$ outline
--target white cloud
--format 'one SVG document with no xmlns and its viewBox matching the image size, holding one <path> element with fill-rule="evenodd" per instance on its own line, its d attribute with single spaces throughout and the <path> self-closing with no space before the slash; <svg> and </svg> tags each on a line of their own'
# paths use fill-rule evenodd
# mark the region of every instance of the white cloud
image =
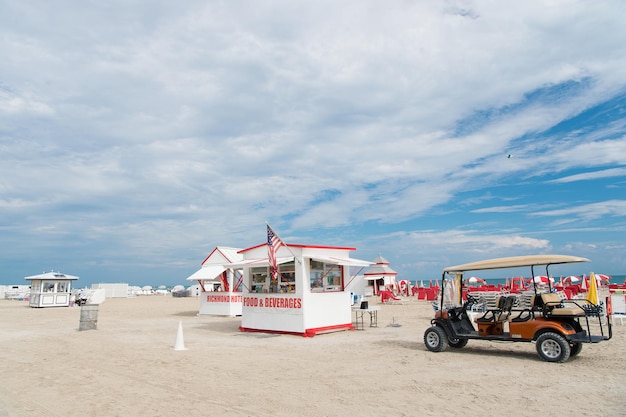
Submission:
<svg viewBox="0 0 626 417">
<path fill-rule="evenodd" d="M 616 2 L 593 4 L 570 2 L 477 3 L 461 1 L 433 2 L 321 2 L 301 4 L 279 1 L 250 4 L 236 1 L 223 3 L 114 2 L 107 5 L 34 2 L 7 5 L 1 18 L 0 54 L 5 58 L 0 74 L 0 171 L 1 209 L 7 222 L 31 221 L 35 230 L 69 230 L 80 240 L 84 229 L 102 241 L 121 240 L 145 253 L 166 253 L 165 245 L 183 249 L 206 242 L 218 244 L 261 241 L 245 232 L 267 219 L 282 219 L 295 235 L 313 234 L 322 229 L 356 227 L 363 224 L 394 225 L 471 208 L 471 216 L 521 213 L 538 207 L 528 203 L 528 194 L 517 197 L 514 205 L 501 205 L 512 197 L 488 188 L 504 180 L 527 181 L 564 172 L 558 183 L 622 176 L 626 153 L 623 120 L 596 121 L 566 137 L 541 133 L 624 91 L 625 30 Z M 433 235 L 483 250 L 545 249 L 546 242 L 509 235 L 507 239 L 477 230 L 475 234 Z M 623 211 L 616 205 L 579 211 L 543 210 L 539 215 L 567 222 L 567 216 L 623 216 Z M 489 195 L 494 207 L 484 207 L 479 195 Z M 169 244 L 158 240 L 167 233 Z"/>
<path fill-rule="evenodd" d="M 602 217 L 626 216 L 626 201 L 622 200 L 608 200 L 599 202 L 579 205 L 562 209 L 554 210 L 550 210 L 538 212 L 534 212 L 533 215 L 538 216 L 561 217 L 565 218 L 569 216 L 571 221 L 578 219 L 587 221 Z"/>
<path fill-rule="evenodd" d="M 596 171 L 573 175 L 568 176 L 551 181 L 557 183 L 565 183 L 570 182 L 590 180 L 602 178 L 619 177 L 626 176 L 626 168 L 613 168 L 609 169 Z"/>
</svg>

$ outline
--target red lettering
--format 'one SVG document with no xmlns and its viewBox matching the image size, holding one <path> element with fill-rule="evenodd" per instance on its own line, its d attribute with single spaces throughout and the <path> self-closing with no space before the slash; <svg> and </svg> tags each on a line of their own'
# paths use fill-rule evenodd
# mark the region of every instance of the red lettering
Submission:
<svg viewBox="0 0 626 417">
<path fill-rule="evenodd" d="M 254 307 L 277 308 L 283 309 L 287 308 L 292 309 L 302 309 L 302 299 L 300 298 L 267 297 L 267 298 L 246 297 L 238 296 L 233 296 L 229 299 L 234 302 L 237 301 L 242 301 L 245 307 Z"/>
</svg>

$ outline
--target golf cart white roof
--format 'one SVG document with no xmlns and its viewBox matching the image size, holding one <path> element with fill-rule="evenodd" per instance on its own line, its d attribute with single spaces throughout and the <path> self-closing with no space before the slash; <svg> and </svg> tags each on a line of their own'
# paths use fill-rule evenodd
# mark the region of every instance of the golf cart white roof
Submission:
<svg viewBox="0 0 626 417">
<path fill-rule="evenodd" d="M 497 258 L 458 265 L 444 268 L 443 272 L 452 273 L 462 273 L 468 271 L 507 268 L 547 265 L 586 262 L 590 259 L 567 255 L 527 255 L 525 256 L 520 256 Z"/>
</svg>

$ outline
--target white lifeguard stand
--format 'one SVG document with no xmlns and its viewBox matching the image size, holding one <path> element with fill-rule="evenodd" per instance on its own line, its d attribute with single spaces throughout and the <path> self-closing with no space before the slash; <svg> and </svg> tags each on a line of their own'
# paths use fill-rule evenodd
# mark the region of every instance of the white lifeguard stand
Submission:
<svg viewBox="0 0 626 417">
<path fill-rule="evenodd" d="M 240 251 L 243 256 L 243 261 L 224 265 L 230 268 L 242 268 L 244 281 L 241 331 L 296 334 L 311 337 L 323 332 L 352 329 L 351 304 L 350 286 L 356 274 L 351 275 L 351 267 L 364 268 L 370 266 L 371 262 L 349 258 L 349 253 L 356 248 L 343 247 L 282 244 L 275 255 L 279 270 L 278 279 L 273 281 L 270 272 L 267 244 L 263 244 Z"/>
<path fill-rule="evenodd" d="M 71 289 L 72 281 L 78 280 L 79 277 L 52 271 L 44 274 L 25 277 L 25 280 L 31 281 L 31 287 L 29 301 L 29 306 L 34 308 L 51 307 L 68 307 L 70 304 Z"/>
</svg>

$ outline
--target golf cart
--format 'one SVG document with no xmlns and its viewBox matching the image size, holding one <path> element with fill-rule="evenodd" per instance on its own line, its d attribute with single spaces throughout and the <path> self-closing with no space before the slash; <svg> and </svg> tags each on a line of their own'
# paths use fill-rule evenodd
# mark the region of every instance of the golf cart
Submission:
<svg viewBox="0 0 626 417">
<path fill-rule="evenodd" d="M 603 303 L 594 304 L 586 300 L 563 300 L 553 289 L 549 279 L 546 289 L 540 289 L 533 278 L 533 290 L 527 293 L 523 303 L 519 295 L 502 293 L 497 295 L 494 302 L 482 308 L 476 308 L 480 301 L 469 292 L 466 301 L 462 303 L 463 285 L 463 273 L 470 271 L 525 267 L 530 267 L 531 277 L 535 277 L 534 267 L 545 266 L 546 276 L 550 277 L 548 269 L 551 265 L 585 262 L 590 261 L 585 258 L 563 255 L 535 255 L 492 259 L 449 267 L 443 270 L 440 302 L 430 326 L 424 333 L 424 343 L 429 351 L 442 352 L 449 346 L 453 348 L 464 348 L 470 339 L 515 342 L 535 342 L 538 355 L 544 360 L 550 362 L 564 362 L 580 353 L 583 343 L 596 343 L 611 339 L 612 335 L 610 297 Z M 602 325 L 604 314 L 608 324 Z"/>
</svg>

